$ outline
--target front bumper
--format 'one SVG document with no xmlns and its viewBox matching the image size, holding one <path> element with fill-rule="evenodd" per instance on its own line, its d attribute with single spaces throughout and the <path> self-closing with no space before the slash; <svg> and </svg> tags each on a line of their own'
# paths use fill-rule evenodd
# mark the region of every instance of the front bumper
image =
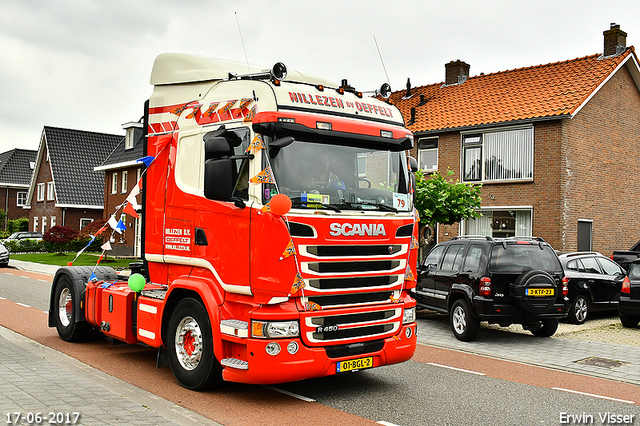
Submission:
<svg viewBox="0 0 640 426">
<path fill-rule="evenodd" d="M 398 363 L 409 360 L 415 352 L 417 340 L 416 335 L 416 322 L 402 325 L 397 335 L 385 339 L 382 348 L 376 351 L 354 355 L 330 358 L 323 347 L 310 347 L 303 344 L 300 339 L 284 339 L 274 340 L 248 339 L 247 348 L 248 368 L 244 370 L 226 366 L 223 371 L 224 380 L 233 382 L 257 384 L 275 384 L 328 376 L 337 374 L 337 362 L 368 357 L 373 357 L 373 367 Z M 267 354 L 266 345 L 272 342 L 278 342 L 282 348 L 279 354 L 274 356 Z M 300 346 L 298 352 L 292 355 L 286 349 L 287 345 L 293 340 Z"/>
</svg>

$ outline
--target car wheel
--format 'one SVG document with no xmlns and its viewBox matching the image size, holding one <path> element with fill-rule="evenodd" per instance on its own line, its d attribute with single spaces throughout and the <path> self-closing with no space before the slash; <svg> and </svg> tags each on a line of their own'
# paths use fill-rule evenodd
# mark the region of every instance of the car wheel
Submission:
<svg viewBox="0 0 640 426">
<path fill-rule="evenodd" d="M 586 321 L 588 314 L 589 308 L 589 304 L 587 299 L 582 295 L 578 295 L 575 300 L 569 312 L 568 319 L 571 323 L 576 324 L 582 324 Z"/>
<path fill-rule="evenodd" d="M 467 302 L 465 299 L 457 299 L 454 303 L 450 312 L 450 322 L 453 334 L 458 339 L 462 341 L 471 341 L 475 339 L 479 333 L 480 321 L 472 316 L 471 311 Z"/>
<path fill-rule="evenodd" d="M 541 322 L 537 327 L 531 328 L 531 332 L 534 336 L 541 337 L 549 337 L 553 335 L 557 331 L 559 323 L 559 319 L 546 319 Z"/>
<path fill-rule="evenodd" d="M 213 342 L 211 326 L 208 314 L 205 307 L 200 301 L 193 298 L 187 298 L 178 303 L 170 318 L 168 337 L 166 343 L 168 357 L 172 372 L 179 383 L 184 387 L 191 390 L 203 390 L 222 382 L 222 368 L 215 356 L 213 350 Z"/>
<path fill-rule="evenodd" d="M 620 315 L 620 319 L 623 326 L 624 327 L 629 328 L 633 328 L 637 326 L 640 321 L 640 316 L 634 316 Z"/>
</svg>

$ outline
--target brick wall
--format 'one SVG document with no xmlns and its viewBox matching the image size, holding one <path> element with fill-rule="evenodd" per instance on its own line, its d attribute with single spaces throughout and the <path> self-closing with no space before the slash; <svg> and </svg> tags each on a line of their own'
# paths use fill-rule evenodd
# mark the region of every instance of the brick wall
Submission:
<svg viewBox="0 0 640 426">
<path fill-rule="evenodd" d="M 137 183 L 137 170 L 141 168 L 138 166 L 133 166 L 128 168 L 115 170 L 117 173 L 117 190 L 115 194 L 111 194 L 112 184 L 112 178 L 114 171 L 110 170 L 105 172 L 105 197 L 103 218 L 107 220 L 118 211 L 115 219 L 119 219 L 123 209 L 117 210 L 117 207 L 123 203 L 131 191 Z M 113 251 L 109 254 L 119 256 L 133 256 L 135 253 L 135 218 L 132 216 L 126 216 L 125 225 L 128 228 L 121 234 L 114 234 L 115 241 L 112 244 Z M 122 180 L 122 172 L 127 171 L 127 187 L 123 193 Z M 138 196 L 138 202 L 141 203 L 141 196 Z"/>
</svg>

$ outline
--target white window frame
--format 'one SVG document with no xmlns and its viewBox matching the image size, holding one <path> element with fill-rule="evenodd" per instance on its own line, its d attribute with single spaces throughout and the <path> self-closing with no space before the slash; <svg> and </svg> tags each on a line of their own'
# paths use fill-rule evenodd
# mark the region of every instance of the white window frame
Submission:
<svg viewBox="0 0 640 426">
<path fill-rule="evenodd" d="M 36 216 L 34 216 L 33 232 L 38 232 L 38 217 Z"/>
<path fill-rule="evenodd" d="M 44 234 L 45 233 L 47 229 L 46 230 L 47 224 L 47 217 L 44 216 L 40 219 L 42 219 L 42 228 L 41 232 Z"/>
<path fill-rule="evenodd" d="M 113 172 L 112 174 L 111 185 L 111 194 L 117 194 L 118 180 L 118 174 L 117 172 Z"/>
<path fill-rule="evenodd" d="M 419 138 L 417 143 L 418 149 L 418 162 L 420 170 L 424 173 L 430 173 L 437 172 L 438 168 L 438 159 L 439 139 L 436 137 L 425 137 Z M 426 164 L 423 168 L 423 156 L 428 152 L 435 153 L 436 162 L 435 167 L 427 167 Z M 432 146 L 424 148 L 420 148 L 420 143 L 424 144 L 433 145 L 435 144 L 435 147 Z"/>
<path fill-rule="evenodd" d="M 55 225 L 56 227 L 56 216 L 51 216 L 50 219 L 50 228 L 54 227 Z"/>
<path fill-rule="evenodd" d="M 43 183 L 38 183 L 37 186 L 37 201 L 44 201 L 45 193 L 45 184 Z"/>
<path fill-rule="evenodd" d="M 121 176 L 121 193 L 126 193 L 128 188 L 128 171 L 122 171 Z"/>
<path fill-rule="evenodd" d="M 52 181 L 48 182 L 47 183 L 47 200 L 54 200 L 55 196 L 54 186 L 54 182 Z"/>
<path fill-rule="evenodd" d="M 518 126 L 512 127 L 471 132 L 461 132 L 461 159 L 460 163 L 462 182 L 499 182 L 532 182 L 534 177 L 534 158 L 535 130 L 533 126 Z M 486 158 L 492 156 L 490 151 L 495 148 L 496 152 L 505 156 L 497 159 L 500 166 L 508 162 L 518 168 L 515 172 L 524 173 L 524 176 L 508 176 L 500 177 L 488 176 L 492 172 L 487 166 Z M 476 162 L 479 167 L 476 176 L 470 177 L 467 172 L 472 162 Z M 509 149 L 513 149 L 512 156 L 508 157 Z M 496 169 L 495 173 L 500 173 Z"/>
<path fill-rule="evenodd" d="M 16 205 L 19 207 L 25 206 L 27 202 L 28 192 L 21 191 L 16 193 Z M 22 201 L 21 199 L 22 197 Z"/>
<path fill-rule="evenodd" d="M 125 150 L 132 149 L 134 146 L 134 128 L 130 128 L 126 130 L 125 143 Z"/>
<path fill-rule="evenodd" d="M 86 226 L 94 221 L 94 219 L 92 218 L 80 218 L 79 227 L 80 225 L 80 230 L 84 228 Z"/>
<path fill-rule="evenodd" d="M 534 215 L 533 206 L 487 206 L 476 210 L 480 213 L 497 212 L 503 212 L 505 211 L 514 212 L 516 220 L 515 227 L 515 236 L 519 236 L 528 237 L 533 236 L 533 223 Z M 527 232 L 518 232 L 518 224 L 517 220 L 518 212 L 529 212 L 529 222 Z M 466 232 L 469 220 L 461 221 L 460 230 L 461 235 L 472 235 Z M 486 216 L 480 218 L 472 219 L 470 220 L 483 220 L 484 217 L 486 221 Z"/>
</svg>

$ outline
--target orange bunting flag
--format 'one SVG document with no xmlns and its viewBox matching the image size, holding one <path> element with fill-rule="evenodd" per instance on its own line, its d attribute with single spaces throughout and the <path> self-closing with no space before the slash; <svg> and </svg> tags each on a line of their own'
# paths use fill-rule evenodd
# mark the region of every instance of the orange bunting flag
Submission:
<svg viewBox="0 0 640 426">
<path fill-rule="evenodd" d="M 209 106 L 208 108 L 203 115 L 208 118 L 212 116 L 219 103 L 220 102 L 212 102 Z"/>
<path fill-rule="evenodd" d="M 413 214 L 414 212 L 414 218 L 415 222 L 419 222 L 420 220 L 420 216 L 418 210 L 414 208 Z"/>
<path fill-rule="evenodd" d="M 123 210 L 124 213 L 134 217 L 139 219 L 139 215 L 136 211 L 133 206 L 130 202 L 129 203 L 128 201 Z"/>
<path fill-rule="evenodd" d="M 265 144 L 263 139 L 261 135 L 257 134 L 252 141 L 246 150 L 246 152 L 249 152 L 255 150 L 265 149 Z"/>
<path fill-rule="evenodd" d="M 240 102 L 240 104 L 239 109 L 243 110 L 244 109 L 253 101 L 253 98 L 242 98 Z"/>
<path fill-rule="evenodd" d="M 249 122 L 253 121 L 253 119 L 256 113 L 256 106 L 254 105 L 248 112 L 245 116 L 244 118 L 244 122 Z"/>
<path fill-rule="evenodd" d="M 271 210 L 271 208 L 270 203 L 268 203 L 262 207 L 261 210 L 262 213 L 270 212 Z"/>
<path fill-rule="evenodd" d="M 399 303 L 400 299 L 399 295 L 398 297 L 393 297 L 393 295 L 390 296 L 390 301 L 395 304 Z"/>
<path fill-rule="evenodd" d="M 296 250 L 293 242 L 290 238 L 290 241 L 287 246 L 285 250 L 281 256 L 279 260 L 282 260 L 296 254 Z"/>
<path fill-rule="evenodd" d="M 236 100 L 231 100 L 227 102 L 227 104 L 218 110 L 218 114 L 220 115 L 228 113 L 231 109 L 233 105 L 238 101 Z"/>
<path fill-rule="evenodd" d="M 257 175 L 251 178 L 250 182 L 255 184 L 262 183 L 275 183 L 275 179 L 274 179 L 270 169 L 271 168 L 267 167 Z"/>
<path fill-rule="evenodd" d="M 410 266 L 407 266 L 404 279 L 406 281 L 415 281 L 415 277 L 412 271 Z"/>
<path fill-rule="evenodd" d="M 201 104 L 198 104 L 192 107 L 193 109 L 191 113 L 186 116 L 186 119 L 190 119 L 195 118 L 198 112 L 200 112 L 200 110 L 202 106 Z"/>
<path fill-rule="evenodd" d="M 178 116 L 186 109 L 187 105 L 182 105 L 184 106 L 180 106 L 171 111 L 171 113 Z"/>
<path fill-rule="evenodd" d="M 299 290 L 305 287 L 305 283 L 304 280 L 300 274 L 301 273 L 296 273 L 296 277 L 291 289 L 290 294 L 294 294 Z"/>
<path fill-rule="evenodd" d="M 419 244 L 417 239 L 412 235 L 410 246 L 410 250 L 419 249 Z"/>
<path fill-rule="evenodd" d="M 102 253 L 99 258 L 98 257 L 97 264 L 95 265 L 99 265 L 101 260 L 103 259 L 104 253 Z"/>
<path fill-rule="evenodd" d="M 313 311 L 322 310 L 322 307 L 318 304 L 314 302 L 310 301 L 309 301 L 305 303 L 305 309 L 308 311 Z"/>
</svg>

